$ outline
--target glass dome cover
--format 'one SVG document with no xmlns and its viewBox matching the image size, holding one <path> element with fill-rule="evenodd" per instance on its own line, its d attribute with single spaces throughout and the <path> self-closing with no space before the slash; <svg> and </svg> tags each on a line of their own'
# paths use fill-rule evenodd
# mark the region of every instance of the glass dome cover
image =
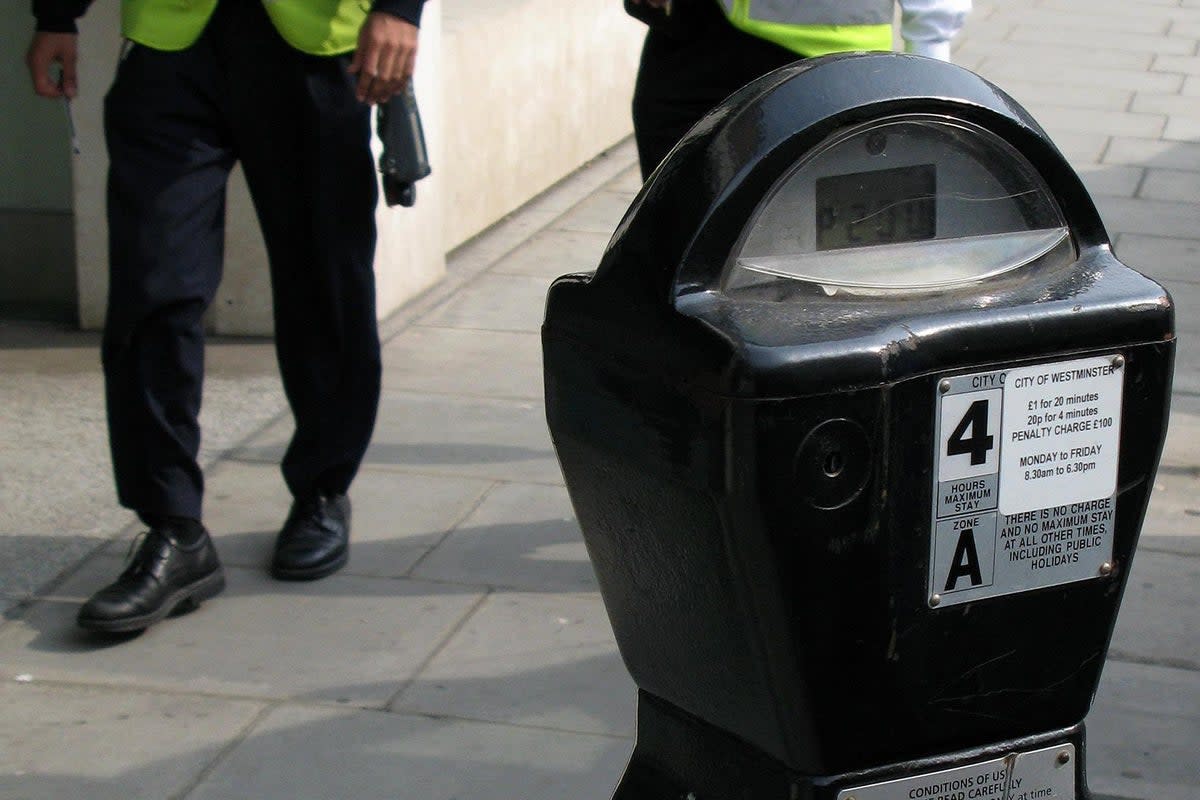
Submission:
<svg viewBox="0 0 1200 800">
<path fill-rule="evenodd" d="M 905 115 L 872 122 L 835 134 L 782 177 L 760 204 L 720 281 L 725 292 L 782 279 L 810 282 L 833 294 L 838 291 L 880 293 L 944 290 L 985 280 L 1041 260 L 1072 261 L 1076 255 L 1066 223 L 1043 178 L 1015 148 L 992 132 L 961 120 L 928 115 Z"/>
</svg>

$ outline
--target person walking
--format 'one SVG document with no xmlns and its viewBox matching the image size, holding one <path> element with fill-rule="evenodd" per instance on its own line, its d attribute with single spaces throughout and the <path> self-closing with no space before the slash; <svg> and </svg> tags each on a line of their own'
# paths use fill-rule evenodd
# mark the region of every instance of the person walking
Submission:
<svg viewBox="0 0 1200 800">
<path fill-rule="evenodd" d="M 730 94 L 752 80 L 799 59 L 849 51 L 891 50 L 894 0 L 625 0 L 625 10 L 648 24 L 635 86 L 632 112 L 641 173 L 644 180 L 691 127 Z M 970 10 L 972 0 L 901 0 L 901 35 L 908 53 L 949 60 L 951 39 L 960 31 Z"/>
<path fill-rule="evenodd" d="M 102 632 L 136 632 L 222 592 L 225 582 L 220 560 L 202 520 L 203 476 L 198 464 L 205 314 L 222 276 L 226 181 L 235 162 L 241 163 L 263 233 L 269 260 L 277 358 L 296 429 L 281 464 L 294 503 L 276 538 L 270 572 L 282 580 L 316 580 L 339 570 L 349 558 L 350 488 L 372 434 L 380 395 L 381 369 L 373 268 L 377 190 L 368 111 L 404 89 L 414 71 L 422 0 L 122 0 L 121 13 L 125 46 L 103 109 L 108 158 L 109 298 L 101 347 L 110 445 L 118 499 L 149 527 L 121 575 L 80 607 L 78 625 Z M 32 0 L 36 27 L 26 58 L 35 92 L 47 98 L 73 98 L 78 91 L 76 22 L 91 0 Z"/>
</svg>

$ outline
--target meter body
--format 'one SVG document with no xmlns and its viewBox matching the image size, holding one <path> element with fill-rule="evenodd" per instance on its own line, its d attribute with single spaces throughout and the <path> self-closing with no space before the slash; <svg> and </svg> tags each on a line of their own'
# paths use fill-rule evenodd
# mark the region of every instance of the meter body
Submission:
<svg viewBox="0 0 1200 800">
<path fill-rule="evenodd" d="M 1075 173 L 1036 123 L 1005 93 L 965 69 L 911 55 L 875 54 L 820 58 L 773 72 L 736 93 L 687 135 L 636 197 L 594 274 L 563 276 L 550 288 L 543 334 L 548 424 L 624 661 L 639 688 L 638 743 L 615 798 L 755 798 L 1018 800 L 1022 784 L 1038 798 L 1085 798 L 1083 721 L 1096 688 L 1164 440 L 1174 347 L 1173 308 L 1165 289 L 1116 260 L 1095 208 Z"/>
</svg>

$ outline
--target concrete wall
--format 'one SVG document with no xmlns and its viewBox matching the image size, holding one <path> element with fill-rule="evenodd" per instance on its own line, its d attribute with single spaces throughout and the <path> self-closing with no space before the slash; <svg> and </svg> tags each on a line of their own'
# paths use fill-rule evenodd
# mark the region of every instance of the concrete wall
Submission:
<svg viewBox="0 0 1200 800">
<path fill-rule="evenodd" d="M 72 232 L 72 197 L 66 116 L 63 104 L 34 96 L 23 60 L 33 23 L 26 13 L 14 21 L 0 21 L 0 137 L 0 313 L 43 319 L 74 319 L 76 307 L 75 260 Z"/>
<path fill-rule="evenodd" d="M 446 246 L 453 248 L 631 133 L 630 108 L 633 82 L 645 27 L 624 13 L 620 0 L 571 0 L 562 3 L 543 0 L 433 0 L 428 7 L 443 5 L 446 53 L 444 91 L 447 118 L 446 149 L 451 158 L 447 190 Z"/>
<path fill-rule="evenodd" d="M 434 174 L 418 183 L 415 208 L 378 208 L 379 240 L 376 266 L 381 318 L 444 276 L 446 252 L 480 232 L 630 133 L 630 102 L 643 28 L 624 14 L 619 0 L 572 0 L 563 4 L 538 0 L 430 0 L 424 11 L 416 84 Z M 107 267 L 104 191 L 106 170 L 100 102 L 114 72 L 119 48 L 118 3 L 97 2 L 81 21 L 81 94 L 74 107 L 84 154 L 75 157 L 70 206 L 74 211 L 79 317 L 83 328 L 99 328 L 103 322 Z M 208 322 L 214 333 L 266 334 L 271 332 L 270 297 L 264 250 L 245 184 L 236 172 L 230 183 L 225 276 Z M 23 27 L 18 38 L 22 53 L 30 30 Z"/>
</svg>

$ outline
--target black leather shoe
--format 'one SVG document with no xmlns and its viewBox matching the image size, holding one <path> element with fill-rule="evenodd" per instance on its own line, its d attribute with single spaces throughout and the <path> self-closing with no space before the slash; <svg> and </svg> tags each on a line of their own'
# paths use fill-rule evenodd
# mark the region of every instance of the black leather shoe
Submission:
<svg viewBox="0 0 1200 800">
<path fill-rule="evenodd" d="M 126 568 L 115 582 L 94 594 L 79 610 L 77 623 L 85 629 L 110 633 L 133 632 L 145 629 L 176 611 L 192 610 L 205 600 L 215 596 L 225 588 L 225 578 L 214 546 L 206 531 L 187 546 L 179 544 L 180 534 L 168 524 L 150 529 L 133 554 Z"/>
<path fill-rule="evenodd" d="M 350 500 L 345 494 L 325 495 L 319 493 L 310 497 L 296 500 L 276 540 L 271 572 L 275 578 L 283 580 L 315 580 L 331 574 L 344 566 L 348 559 L 350 522 Z"/>
</svg>

